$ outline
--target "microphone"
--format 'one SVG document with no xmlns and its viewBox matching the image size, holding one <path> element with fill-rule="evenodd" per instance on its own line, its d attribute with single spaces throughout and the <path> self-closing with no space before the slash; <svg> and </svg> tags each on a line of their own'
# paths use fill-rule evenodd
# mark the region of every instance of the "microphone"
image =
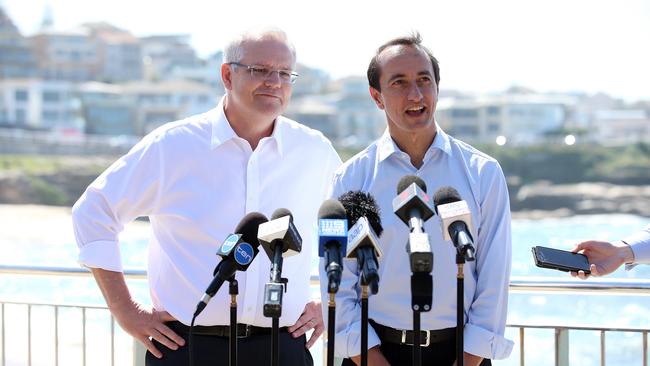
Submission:
<svg viewBox="0 0 650 366">
<path fill-rule="evenodd" d="M 282 308 L 282 295 L 286 288 L 288 280 L 281 277 L 283 258 L 297 254 L 301 251 L 302 245 L 302 240 L 293 222 L 293 217 L 290 211 L 284 208 L 281 208 L 274 211 L 271 221 L 261 224 L 258 231 L 258 238 L 264 250 L 271 260 L 271 266 L 270 281 L 265 286 L 263 313 L 265 317 L 280 317 Z"/>
<path fill-rule="evenodd" d="M 204 309 L 212 298 L 218 291 L 225 281 L 234 276 L 236 270 L 246 271 L 258 252 L 259 242 L 257 238 L 258 227 L 269 220 L 262 214 L 257 212 L 251 212 L 240 221 L 235 230 L 235 234 L 230 234 L 224 241 L 218 250 L 217 253 L 222 259 L 215 268 L 213 280 L 209 285 L 197 306 L 193 317 L 198 316 Z"/>
<path fill-rule="evenodd" d="M 430 273 L 433 268 L 433 255 L 429 241 L 429 237 L 425 232 L 423 226 L 424 222 L 433 216 L 433 212 L 430 199 L 426 192 L 427 190 L 425 182 L 419 177 L 412 175 L 406 175 L 400 179 L 397 188 L 397 194 L 392 203 L 394 212 L 404 223 L 408 225 L 410 230 L 408 242 L 406 249 L 409 256 L 411 271 L 415 273 Z"/>
<path fill-rule="evenodd" d="M 357 262 L 362 272 L 362 284 L 369 285 L 372 294 L 378 293 L 378 285 L 379 279 L 377 259 L 382 256 L 382 252 L 379 246 L 378 237 L 383 231 L 381 224 L 379 209 L 375 200 L 370 194 L 359 191 L 350 191 L 338 197 L 345 209 L 348 223 L 354 223 L 350 228 L 348 232 L 348 246 L 346 254 L 346 258 L 357 258 Z"/>
<path fill-rule="evenodd" d="M 466 202 L 462 200 L 457 190 L 450 186 L 446 186 L 439 189 L 434 195 L 434 200 L 436 213 L 440 216 L 444 240 L 451 240 L 457 250 L 465 252 L 466 261 L 471 261 L 475 260 L 473 239 L 471 234 L 472 226 L 472 222 L 471 213 Z"/>
<path fill-rule="evenodd" d="M 346 252 L 348 233 L 348 223 L 346 217 L 346 211 L 342 204 L 336 199 L 327 199 L 321 206 L 318 213 L 319 223 L 319 257 L 325 257 L 325 269 L 328 279 L 328 293 L 337 293 L 340 284 L 342 272 L 342 258 Z"/>
</svg>

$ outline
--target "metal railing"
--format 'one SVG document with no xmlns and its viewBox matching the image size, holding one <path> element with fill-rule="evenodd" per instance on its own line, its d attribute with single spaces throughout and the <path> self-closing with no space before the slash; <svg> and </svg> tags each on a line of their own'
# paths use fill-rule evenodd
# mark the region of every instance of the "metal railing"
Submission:
<svg viewBox="0 0 650 366">
<path fill-rule="evenodd" d="M 650 296 L 650 280 L 604 279 L 593 278 L 588 281 L 579 281 L 569 278 L 557 278 L 513 277 L 509 286 L 511 292 L 552 293 L 596 293 L 601 295 L 628 294 Z M 623 332 L 640 333 L 642 337 L 642 365 L 648 366 L 648 329 L 631 328 L 589 327 L 542 324 L 508 324 L 507 327 L 519 329 L 519 365 L 525 366 L 525 351 L 524 342 L 527 329 L 544 329 L 555 330 L 555 366 L 569 365 L 569 331 L 576 330 L 597 331 L 600 335 L 600 365 L 605 366 L 605 341 L 607 332 Z M 6 366 L 6 348 L 5 311 L 6 305 L 22 305 L 27 306 L 28 339 L 27 343 L 27 365 L 31 366 L 32 352 L 31 335 L 32 321 L 32 309 L 36 306 L 52 307 L 54 311 L 54 364 L 59 366 L 59 311 L 64 308 L 79 308 L 82 313 L 82 364 L 87 366 L 86 315 L 88 309 L 103 309 L 108 312 L 106 306 L 92 306 L 77 304 L 65 304 L 3 301 L 0 297 L 0 306 L 2 350 L 0 365 Z M 23 275 L 89 277 L 90 271 L 81 268 L 18 266 L 0 265 L 0 274 Z M 133 365 L 143 365 L 145 349 L 140 343 L 133 340 Z M 115 319 L 110 315 L 111 360 L 110 365 L 115 366 Z M 125 278 L 130 279 L 146 279 L 146 270 L 125 270 Z M 318 277 L 312 277 L 312 286 L 318 286 Z"/>
</svg>

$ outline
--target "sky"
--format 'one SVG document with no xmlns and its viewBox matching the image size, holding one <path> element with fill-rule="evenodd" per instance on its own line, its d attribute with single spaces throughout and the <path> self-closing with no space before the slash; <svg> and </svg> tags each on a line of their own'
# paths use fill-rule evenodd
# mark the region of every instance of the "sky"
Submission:
<svg viewBox="0 0 650 366">
<path fill-rule="evenodd" d="M 542 92 L 603 92 L 630 102 L 650 99 L 650 1 L 646 0 L 448 0 L 444 1 L 356 0 L 311 1 L 209 0 L 157 1 L 145 0 L 0 0 L 1 4 L 24 35 L 30 35 L 37 31 L 47 4 L 52 10 L 55 28 L 66 29 L 90 21 L 106 21 L 140 36 L 159 34 L 183 33 L 191 35 L 192 44 L 203 57 L 220 49 L 230 37 L 250 27 L 270 25 L 284 29 L 295 44 L 299 62 L 325 70 L 334 78 L 352 75 L 364 75 L 369 61 L 378 46 L 389 39 L 417 30 L 441 64 L 441 89 L 481 93 L 501 91 L 512 86 L 523 86 Z"/>
</svg>

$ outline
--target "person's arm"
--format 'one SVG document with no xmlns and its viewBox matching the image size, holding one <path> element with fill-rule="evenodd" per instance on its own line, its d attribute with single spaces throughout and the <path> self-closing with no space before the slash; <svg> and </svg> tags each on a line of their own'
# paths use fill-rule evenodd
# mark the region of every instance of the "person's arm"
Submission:
<svg viewBox="0 0 650 366">
<path fill-rule="evenodd" d="M 572 249 L 572 252 L 581 252 L 586 255 L 590 265 L 591 276 L 603 276 L 611 273 L 618 269 L 622 264 L 634 262 L 634 254 L 629 245 L 624 242 L 620 241 L 612 243 L 603 241 L 595 241 L 591 240 L 589 241 L 581 242 Z M 590 277 L 582 271 L 577 272 L 572 272 L 571 275 L 584 279 Z"/>
<path fill-rule="evenodd" d="M 503 359 L 509 356 L 514 343 L 504 337 L 507 311 L 511 261 L 511 222 L 508 192 L 504 176 L 497 162 L 488 162 L 481 168 L 479 206 L 480 212 L 474 215 L 480 220 L 476 226 L 477 234 L 475 238 L 476 251 L 475 274 L 465 274 L 466 279 L 472 275 L 476 277 L 476 289 L 467 314 L 467 319 L 464 331 L 464 352 L 473 356 L 491 359 Z M 471 267 L 465 266 L 466 271 Z"/>
<path fill-rule="evenodd" d="M 147 308 L 133 300 L 126 284 L 123 273 L 96 268 L 91 268 L 94 277 L 99 286 L 111 313 L 119 324 L 125 331 L 143 344 L 155 357 L 159 358 L 163 355 L 154 345 L 150 337 L 154 339 L 170 349 L 175 350 L 184 345 L 184 340 L 164 324 L 164 322 L 176 320 L 169 313 Z"/>
<path fill-rule="evenodd" d="M 122 270 L 118 237 L 125 224 L 142 215 L 147 215 L 154 212 L 160 195 L 161 187 L 164 183 L 160 149 L 156 142 L 155 136 L 149 135 L 139 143 L 127 154 L 115 162 L 90 185 L 72 209 L 73 228 L 79 251 L 78 261 L 83 266 L 90 268 L 100 288 L 110 310 L 122 328 L 145 345 L 149 351 L 157 357 L 161 357 L 161 353 L 151 344 L 150 336 L 172 349 L 176 349 L 178 344 L 183 344 L 183 340 L 161 322 L 174 319 L 168 314 L 147 309 L 133 300 L 126 284 Z"/>
<path fill-rule="evenodd" d="M 591 275 L 596 276 L 602 276 L 610 274 L 618 269 L 621 265 L 625 264 L 650 263 L 650 224 L 644 228 L 644 229 L 629 236 L 622 240 L 611 242 L 591 240 L 579 243 L 570 251 L 575 252 L 580 252 L 587 256 L 590 266 Z M 582 270 L 577 273 L 572 271 L 571 276 L 577 276 L 582 279 L 587 279 L 590 275 L 585 274 Z"/>
</svg>

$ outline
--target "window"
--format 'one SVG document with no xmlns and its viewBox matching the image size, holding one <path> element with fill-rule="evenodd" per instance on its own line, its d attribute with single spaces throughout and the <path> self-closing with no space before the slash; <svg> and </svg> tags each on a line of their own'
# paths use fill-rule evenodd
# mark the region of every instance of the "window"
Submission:
<svg viewBox="0 0 650 366">
<path fill-rule="evenodd" d="M 491 106 L 487 107 L 487 114 L 492 116 L 499 115 L 500 113 L 500 108 L 495 106 Z"/>
<path fill-rule="evenodd" d="M 451 116 L 457 118 L 477 118 L 478 114 L 477 110 L 473 109 L 452 109 L 451 112 Z"/>
<path fill-rule="evenodd" d="M 21 124 L 25 124 L 26 120 L 26 113 L 24 109 L 16 109 L 15 114 L 16 112 L 15 116 L 16 124 L 23 125 Z"/>
<path fill-rule="evenodd" d="M 46 102 L 56 102 L 60 101 L 60 95 L 58 92 L 54 91 L 44 91 L 42 95 L 43 101 Z"/>
<path fill-rule="evenodd" d="M 42 116 L 43 120 L 48 121 L 56 121 L 59 119 L 59 115 L 58 111 L 47 110 L 43 110 L 42 112 Z"/>
<path fill-rule="evenodd" d="M 15 93 L 15 100 L 18 101 L 28 101 L 29 97 L 28 93 L 26 90 L 22 90 L 16 90 Z"/>
</svg>

